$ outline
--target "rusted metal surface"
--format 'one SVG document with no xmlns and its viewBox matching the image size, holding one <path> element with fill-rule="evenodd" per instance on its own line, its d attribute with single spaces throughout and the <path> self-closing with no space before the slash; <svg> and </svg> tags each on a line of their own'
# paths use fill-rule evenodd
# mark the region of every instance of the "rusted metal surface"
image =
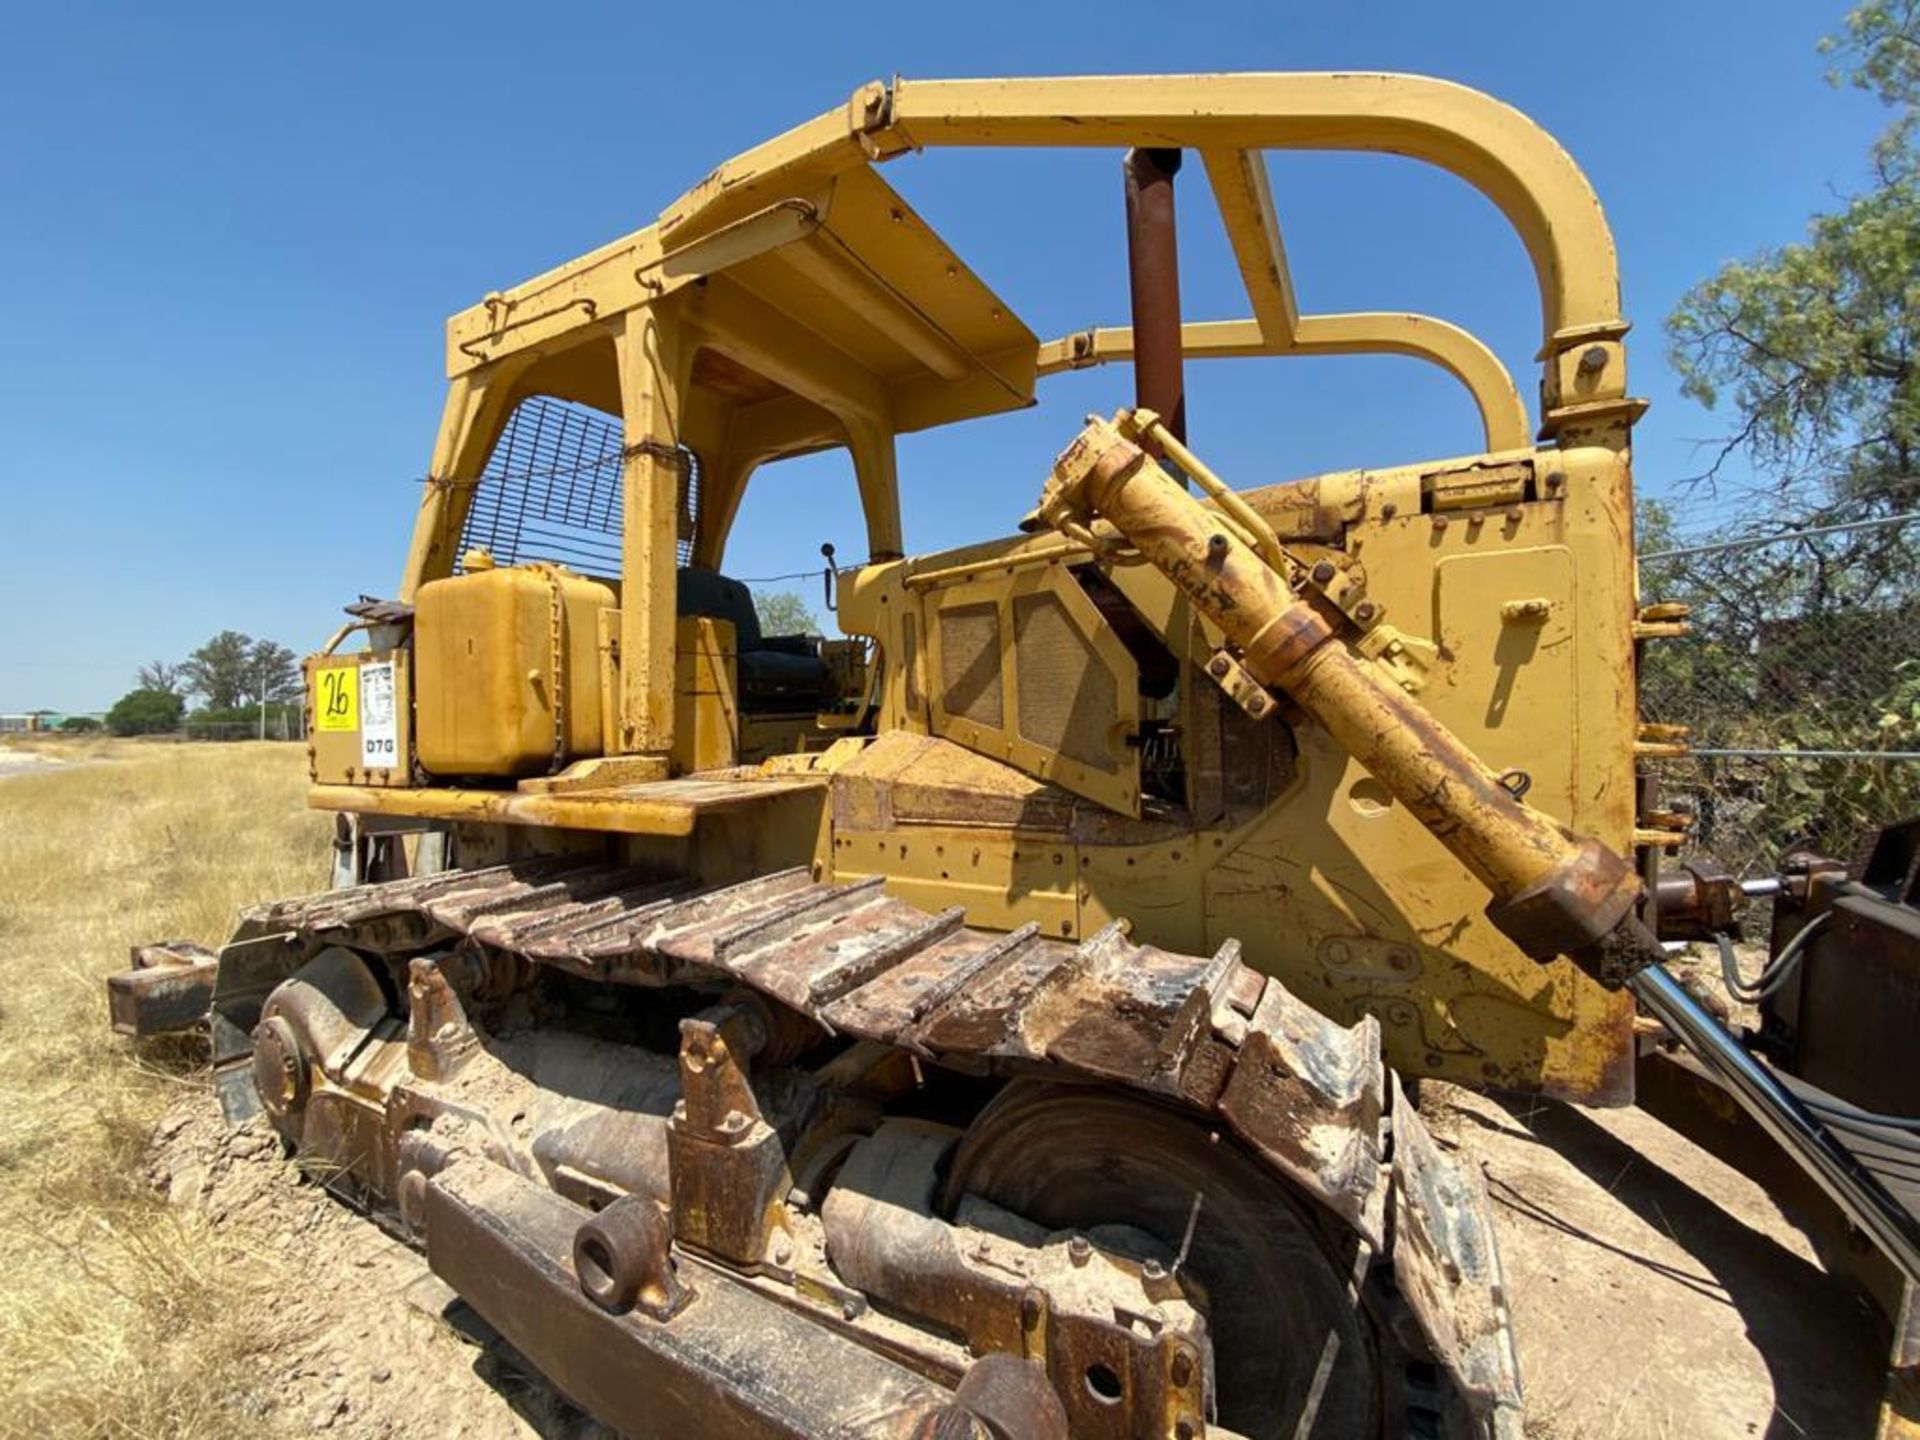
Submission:
<svg viewBox="0 0 1920 1440">
<path fill-rule="evenodd" d="M 1175 177 L 1182 165 L 1179 149 L 1135 148 L 1127 152 L 1124 163 L 1129 271 L 1137 406 L 1157 412 L 1176 437 L 1184 438 L 1186 431 L 1183 350 L 1175 201 Z"/>
<path fill-rule="evenodd" d="M 1397 1224 L 1430 1248 L 1401 1328 L 1446 1382 L 1458 1434 L 1488 1433 L 1518 1404 L 1517 1378 L 1486 1357 L 1503 1320 L 1477 1181 L 1432 1147 L 1403 1139 L 1420 1121 L 1385 1089 L 1375 1022 L 1341 1028 L 1241 962 L 1237 945 L 1198 957 L 1133 943 L 1117 923 L 1077 944 L 1022 930 L 988 933 L 890 897 L 875 881 L 824 885 L 795 870 L 714 889 L 589 860 L 540 857 L 500 866 L 403 880 L 257 907 L 242 931 L 308 958 L 265 1005 L 253 1061 L 272 1117 L 337 1184 L 390 1205 L 437 1252 L 435 1196 L 447 1173 L 476 1161 L 609 1217 L 569 1268 L 589 1271 L 590 1307 L 673 1313 L 675 1327 L 704 1303 L 695 1256 L 794 1304 L 824 1308 L 831 1326 L 952 1385 L 970 1353 L 1022 1354 L 1045 1366 L 1079 1435 L 1197 1436 L 1216 1366 L 1209 1332 L 1175 1277 L 1178 1227 L 1151 1257 L 1045 1230 L 979 1197 L 938 1194 L 937 1164 L 888 1166 L 872 1132 L 890 1095 L 913 1093 L 927 1064 L 968 1075 L 1043 1075 L 1163 1107 L 1203 1135 L 1238 1137 L 1259 1184 L 1299 1196 L 1357 1251 L 1328 1272 L 1327 1303 L 1341 1305 L 1343 1267 L 1399 1275 L 1388 1211 L 1426 1197 Z M 583 980 L 723 996 L 680 1021 L 677 1059 L 548 1024 L 514 1026 L 546 986 Z M 634 1337 L 569 1318 L 582 1346 L 630 1345 Z M 874 1195 L 904 1183 L 916 1198 L 875 1221 Z M 404 985 L 404 1018 L 373 976 L 382 964 Z M 1287 1284 L 1298 1289 L 1310 1247 L 1290 1252 Z M 807 1061 L 829 1037 L 844 1050 L 814 1070 Z M 1144 1331 L 1115 1320 L 1126 1313 L 1152 1316 Z M 1357 1332 L 1343 1342 L 1355 1358 L 1370 1353 Z M 1151 1116 L 1120 1124 L 1128 1134 L 1152 1130 Z"/>
<path fill-rule="evenodd" d="M 1188 1296 L 1203 1296 L 1220 1424 L 1249 1435 L 1311 1433 L 1329 1440 L 1400 1433 L 1417 1422 L 1392 1420 L 1393 1397 L 1381 1393 L 1380 1378 L 1398 1371 L 1392 1320 L 1369 1327 L 1373 1283 L 1353 1294 L 1356 1274 L 1378 1277 L 1391 1265 L 1340 1227 L 1326 1232 L 1314 1213 L 1274 1187 L 1267 1166 L 1188 1111 L 1110 1089 L 1022 1080 L 1004 1088 L 970 1126 L 947 1172 L 945 1214 L 982 1201 L 1057 1232 L 1084 1234 L 1098 1216 L 1097 1237 L 1126 1236 L 1128 1254 L 1151 1284 L 1173 1275 Z M 1320 1356 L 1311 1374 L 1288 1357 Z"/>
<path fill-rule="evenodd" d="M 1396 1234 L 1394 1265 L 1400 1293 L 1424 1322 L 1442 1325 L 1441 1350 L 1452 1357 L 1474 1394 L 1518 1397 L 1519 1370 L 1488 1198 L 1464 1168 L 1445 1159 L 1411 1107 L 1401 1099 L 1393 1108 L 1393 1142 L 1406 1179 L 1393 1193 Z M 1517 1403 L 1500 1403 L 1490 1415 L 1492 1432 L 1519 1440 L 1522 1418 Z"/>
<path fill-rule="evenodd" d="M 668 1322 L 638 1310 L 616 1315 L 582 1294 L 573 1266 L 574 1240 L 589 1214 L 523 1177 L 482 1161 L 468 1161 L 446 1169 L 428 1184 L 425 1212 L 428 1257 L 435 1271 L 522 1353 L 532 1358 L 558 1387 L 589 1411 L 637 1440 L 719 1434 L 768 1440 L 877 1439 L 908 1436 L 949 1403 L 949 1392 L 712 1269 L 689 1278 L 695 1296 Z"/>
<path fill-rule="evenodd" d="M 575 1235 L 572 1261 L 583 1293 L 604 1309 L 616 1314 L 636 1309 L 656 1320 L 667 1320 L 693 1300 L 695 1291 L 678 1276 L 671 1249 L 672 1233 L 666 1217 L 651 1198 L 627 1194 L 584 1222 Z"/>
<path fill-rule="evenodd" d="M 984 1432 L 988 1440 L 1068 1440 L 1070 1433 L 1065 1409 L 1038 1366 L 1010 1355 L 994 1354 L 984 1356 L 971 1367 L 956 1390 L 953 1404 L 921 1429 L 916 1440 L 971 1440 Z"/>
<path fill-rule="evenodd" d="M 736 1265 L 756 1267 L 768 1256 L 775 1231 L 789 1228 L 783 1198 L 792 1185 L 785 1148 L 774 1125 L 769 1122 L 747 1077 L 746 1058 L 757 1042 L 750 1013 L 736 1006 L 682 1020 L 680 1059 L 681 1097 L 669 1124 L 673 1233 L 682 1243 Z"/>
<path fill-rule="evenodd" d="M 1738 936 L 1747 898 L 1735 877 L 1694 863 L 1660 873 L 1655 890 L 1655 907 L 1660 938 L 1664 941 L 1709 941 L 1721 934 Z"/>
<path fill-rule="evenodd" d="M 983 1201 L 962 1207 L 952 1225 L 934 1214 L 941 1162 L 959 1136 L 951 1128 L 895 1120 L 855 1146 L 822 1210 L 827 1243 L 839 1274 L 865 1294 L 960 1333 L 971 1351 L 1020 1354 L 1045 1367 L 1067 1412 L 1072 1434 L 1096 1439 L 1198 1432 L 1204 1424 L 1205 1324 L 1163 1265 L 1098 1249 L 1083 1235 L 1053 1234 Z"/>
<path fill-rule="evenodd" d="M 1152 424 L 1125 413 L 1111 424 L 1094 418 L 1057 461 L 1039 502 L 1042 518 L 1070 533 L 1103 518 L 1174 582 L 1240 651 L 1242 662 L 1255 679 L 1288 694 L 1425 825 L 1492 893 L 1489 918 L 1526 953 L 1543 961 L 1565 953 L 1605 985 L 1617 988 L 1638 968 L 1663 958 L 1657 941 L 1632 911 L 1640 886 L 1629 864 L 1595 840 L 1570 835 L 1549 816 L 1525 806 L 1488 767 L 1372 661 L 1335 640 L 1335 623 L 1305 593 L 1336 578 L 1333 566 L 1290 562 L 1285 576 L 1240 538 L 1224 516 L 1186 493 L 1139 443 Z"/>
<path fill-rule="evenodd" d="M 1230 1087 L 1236 1102 L 1228 1116 L 1249 1142 L 1277 1154 L 1312 1154 L 1314 1124 L 1364 1132 L 1379 1113 L 1377 1028 L 1368 1020 L 1350 1030 L 1333 1025 L 1277 984 L 1245 970 L 1233 945 L 1210 957 L 1185 956 L 1132 943 L 1115 924 L 1078 945 L 1043 939 L 1030 929 L 1003 935 L 978 931 L 894 899 L 872 882 L 821 886 L 797 869 L 698 894 L 616 867 L 544 858 L 285 902 L 250 913 L 249 923 L 295 929 L 318 945 L 353 936 L 358 944 L 450 947 L 464 936 L 585 978 L 644 984 L 721 979 L 742 983 L 836 1033 L 902 1045 L 928 1058 L 1005 1067 L 1035 1063 L 1209 1106 Z M 1365 1215 L 1375 1176 L 1350 1157 L 1335 1165 L 1300 1163 L 1289 1171 L 1338 1214 Z M 1266 1008 L 1232 1022 L 1223 995 L 1255 985 Z M 1226 1077 L 1252 1036 L 1258 1068 L 1233 1086 Z M 413 981 L 427 1008 L 446 1003 L 447 992 L 436 980 Z M 1275 1084 L 1287 1088 L 1285 1101 L 1255 1098 Z M 847 987 L 850 966 L 862 983 Z M 445 1018 L 426 1029 L 438 1037 Z"/>
<path fill-rule="evenodd" d="M 131 969 L 109 976 L 107 984 L 110 1021 L 115 1034 L 143 1036 L 181 1029 L 205 1019 L 211 1006 L 217 958 L 213 951 L 189 941 L 165 941 L 131 947 Z"/>
</svg>

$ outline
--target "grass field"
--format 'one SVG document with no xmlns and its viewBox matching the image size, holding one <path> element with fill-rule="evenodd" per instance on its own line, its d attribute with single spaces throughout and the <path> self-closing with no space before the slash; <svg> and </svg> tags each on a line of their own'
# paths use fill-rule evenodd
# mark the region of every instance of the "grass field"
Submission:
<svg viewBox="0 0 1920 1440">
<path fill-rule="evenodd" d="M 249 1394 L 257 1359 L 285 1338 L 275 1317 L 272 1270 L 157 1194 L 146 1178 L 147 1140 L 158 1116 L 185 1085 L 204 1085 L 199 1058 L 184 1044 L 134 1052 L 107 1029 L 102 976 L 125 966 L 130 942 L 175 937 L 221 941 L 241 903 L 319 888 L 324 883 L 328 822 L 303 808 L 305 756 L 297 745 L 183 745 L 100 740 L 40 741 L 31 747 L 59 763 L 21 773 L 0 772 L 0 1223 L 0 1436 L 258 1436 L 264 1428 Z"/>
</svg>

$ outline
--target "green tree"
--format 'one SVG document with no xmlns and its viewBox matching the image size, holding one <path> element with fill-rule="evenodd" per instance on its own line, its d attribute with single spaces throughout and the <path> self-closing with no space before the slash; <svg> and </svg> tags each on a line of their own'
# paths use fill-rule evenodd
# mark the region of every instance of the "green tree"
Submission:
<svg viewBox="0 0 1920 1440">
<path fill-rule="evenodd" d="M 63 734 L 82 734 L 98 732 L 102 727 L 102 722 L 91 716 L 68 716 L 59 721 L 58 730 Z"/>
<path fill-rule="evenodd" d="M 801 596 L 791 591 L 755 593 L 754 603 L 763 633 L 770 636 L 799 635 L 823 635 L 822 627 L 811 608 Z"/>
<path fill-rule="evenodd" d="M 1806 238 L 1727 265 L 1688 292 L 1667 321 L 1670 353 L 1688 395 L 1730 416 L 1732 428 L 1700 479 L 1712 483 L 1736 456 L 1758 477 L 1741 520 L 1715 539 L 1779 537 L 1766 545 L 1737 545 L 1660 558 L 1673 545 L 1670 517 L 1657 506 L 1641 507 L 1642 586 L 1649 598 L 1687 603 L 1693 632 L 1685 642 L 1649 646 L 1639 672 L 1643 713 L 1651 720 L 1688 725 L 1696 748 L 1734 753 L 1682 762 L 1662 782 L 1698 801 L 1703 841 L 1719 859 L 1764 867 L 1792 843 L 1846 855 L 1866 829 L 1920 809 L 1920 766 L 1847 754 L 1912 749 L 1920 732 L 1920 663 L 1908 658 L 1920 619 L 1912 578 L 1920 566 L 1920 524 L 1810 533 L 1823 525 L 1902 514 L 1920 505 L 1920 115 L 1920 0 L 1864 0 L 1821 47 L 1835 62 L 1832 80 L 1874 93 L 1893 113 L 1871 151 L 1871 187 L 1810 220 Z M 1778 752 L 1798 750 L 1825 758 L 1781 759 Z"/>
<path fill-rule="evenodd" d="M 267 640 L 254 641 L 250 656 L 249 689 L 245 698 L 256 705 L 264 698 L 269 704 L 289 702 L 303 694 L 303 679 L 297 657 L 291 649 Z"/>
<path fill-rule="evenodd" d="M 180 667 L 181 677 L 191 691 L 201 697 L 205 707 L 214 710 L 234 709 L 244 702 L 249 692 L 249 673 L 255 641 L 241 632 L 225 629 L 192 653 Z"/>
<path fill-rule="evenodd" d="M 113 734 L 122 736 L 172 732 L 180 727 L 185 703 L 178 694 L 152 689 L 136 689 L 121 697 L 108 712 L 106 726 Z"/>
<path fill-rule="evenodd" d="M 1735 423 L 1705 475 L 1715 478 L 1728 458 L 1743 454 L 1763 480 L 1770 501 L 1757 514 L 1775 525 L 1851 519 L 1913 508 L 1920 498 L 1920 368 L 1920 156 L 1914 126 L 1920 99 L 1920 0 L 1869 0 L 1847 14 L 1842 33 L 1822 44 L 1840 63 L 1832 79 L 1876 93 L 1896 114 L 1872 150 L 1875 185 L 1832 213 L 1813 216 L 1806 239 L 1730 263 L 1688 292 L 1667 321 L 1671 356 L 1686 393 L 1711 408 L 1728 407 Z"/>
<path fill-rule="evenodd" d="M 286 702 L 300 695 L 302 683 L 297 657 L 286 647 L 267 640 L 257 640 L 239 631 L 224 630 L 194 651 L 176 671 L 177 688 L 184 688 L 199 696 L 206 711 L 229 711 L 258 705 L 263 697 L 270 702 Z M 142 684 L 151 689 L 169 688 L 156 682 L 163 667 L 151 666 L 141 669 Z"/>
</svg>

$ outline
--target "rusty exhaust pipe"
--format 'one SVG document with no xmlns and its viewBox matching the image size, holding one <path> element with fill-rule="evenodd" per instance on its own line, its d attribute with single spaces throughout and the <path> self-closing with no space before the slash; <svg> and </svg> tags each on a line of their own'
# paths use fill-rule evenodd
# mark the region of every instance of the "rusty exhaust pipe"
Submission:
<svg viewBox="0 0 1920 1440">
<path fill-rule="evenodd" d="M 1174 186 L 1182 157 L 1179 149 L 1133 148 L 1124 159 L 1130 291 L 1137 407 L 1153 410 L 1176 439 L 1186 440 L 1182 334 Z"/>
</svg>

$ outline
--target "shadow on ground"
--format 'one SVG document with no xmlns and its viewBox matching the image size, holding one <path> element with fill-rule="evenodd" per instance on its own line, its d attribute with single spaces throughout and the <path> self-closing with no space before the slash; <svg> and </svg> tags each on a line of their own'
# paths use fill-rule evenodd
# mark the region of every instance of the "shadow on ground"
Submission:
<svg viewBox="0 0 1920 1440">
<path fill-rule="evenodd" d="M 1545 1384 L 1530 1385 L 1529 1408 L 1549 1434 L 1764 1435 L 1770 1440 L 1874 1434 L 1888 1344 L 1885 1326 L 1855 1286 L 1824 1271 L 1801 1236 L 1752 1184 L 1639 1111 L 1590 1112 L 1530 1097 L 1463 1096 L 1449 1099 L 1461 1147 L 1481 1159 L 1496 1209 L 1525 1374 L 1536 1371 Z"/>
</svg>

